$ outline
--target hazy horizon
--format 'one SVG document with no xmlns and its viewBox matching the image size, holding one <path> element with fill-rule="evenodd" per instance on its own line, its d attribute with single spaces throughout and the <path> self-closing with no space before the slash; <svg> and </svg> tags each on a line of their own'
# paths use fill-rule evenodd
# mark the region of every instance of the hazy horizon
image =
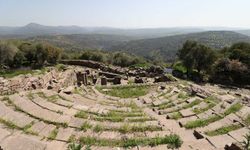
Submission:
<svg viewBox="0 0 250 150">
<path fill-rule="evenodd" d="M 250 1 L 246 0 L 212 0 L 208 1 L 198 0 L 187 0 L 189 1 L 181 0 L 131 0 L 107 0 L 103 1 L 97 0 L 70 0 L 72 1 L 64 0 L 38 0 L 34 1 L 26 0 L 7 0 L 9 1 L 0 0 L 0 15 L 1 19 L 0 26 L 23 26 L 31 23 L 35 23 L 48 26 L 69 26 L 92 27 L 105 27 L 130 29 L 147 28 L 185 28 L 189 27 L 200 28 L 227 28 L 246 29 L 250 28 L 250 20 L 247 19 L 250 12 L 248 8 L 250 5 Z"/>
</svg>

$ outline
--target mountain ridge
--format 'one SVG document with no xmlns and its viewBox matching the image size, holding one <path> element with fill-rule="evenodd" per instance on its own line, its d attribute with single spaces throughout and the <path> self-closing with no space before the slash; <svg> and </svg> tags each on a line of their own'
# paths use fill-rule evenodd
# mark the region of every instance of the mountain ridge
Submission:
<svg viewBox="0 0 250 150">
<path fill-rule="evenodd" d="M 119 45 L 114 46 L 110 48 L 113 51 L 117 51 L 121 50 L 126 52 L 131 53 L 148 58 L 152 59 L 155 58 L 161 59 L 165 61 L 170 61 L 174 59 L 179 48 L 180 49 L 186 40 L 193 40 L 213 48 L 214 49 L 220 49 L 227 46 L 231 46 L 233 43 L 240 42 L 250 42 L 250 37 L 236 32 L 230 31 L 205 31 L 207 32 L 192 33 L 179 35 L 169 36 L 158 38 L 148 39 L 136 40 L 123 43 Z"/>
</svg>

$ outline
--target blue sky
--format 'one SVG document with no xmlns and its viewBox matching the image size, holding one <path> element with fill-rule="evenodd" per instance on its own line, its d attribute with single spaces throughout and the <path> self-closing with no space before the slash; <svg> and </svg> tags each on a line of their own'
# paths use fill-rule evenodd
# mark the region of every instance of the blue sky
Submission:
<svg viewBox="0 0 250 150">
<path fill-rule="evenodd" d="M 209 26 L 213 27 L 217 26 L 230 27 L 241 27 L 250 28 L 250 21 L 249 17 L 250 13 L 250 0 L 0 0 L 0 26 L 21 26 L 33 22 L 46 25 L 68 25 L 91 26 L 96 26 L 119 27 L 125 28 L 168 27 L 199 26 Z"/>
</svg>

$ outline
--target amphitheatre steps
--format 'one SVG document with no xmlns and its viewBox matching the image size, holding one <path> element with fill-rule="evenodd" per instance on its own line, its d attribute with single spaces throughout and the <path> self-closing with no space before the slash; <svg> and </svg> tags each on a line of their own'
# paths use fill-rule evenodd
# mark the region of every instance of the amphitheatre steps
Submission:
<svg viewBox="0 0 250 150">
<path fill-rule="evenodd" d="M 15 111 L 8 107 L 4 104 L 1 101 L 0 103 L 0 119 L 7 122 L 11 122 L 15 125 L 20 128 L 23 128 L 31 124 L 31 123 L 35 121 L 35 119 L 31 118 L 30 117 L 26 115 Z"/>
<path fill-rule="evenodd" d="M 36 133 L 38 133 L 40 136 L 45 137 L 49 137 L 49 135 L 55 128 L 56 130 L 56 126 L 51 124 L 47 124 L 41 121 L 39 122 L 38 122 L 33 125 L 32 126 L 29 130 L 30 131 Z"/>
<path fill-rule="evenodd" d="M 3 123 L 4 128 L 0 126 L 0 145 L 10 149 L 15 148 L 10 144 L 14 142 L 17 149 L 23 150 L 23 147 L 16 144 L 22 142 L 26 144 L 28 150 L 36 146 L 40 149 L 47 150 L 61 150 L 66 149 L 70 142 L 75 141 L 80 142 L 84 141 L 95 142 L 90 149 L 118 149 L 114 145 L 114 141 L 122 145 L 125 139 L 132 140 L 137 138 L 144 139 L 148 138 L 153 139 L 157 137 L 164 137 L 173 134 L 179 135 L 184 142 L 180 150 L 206 149 L 205 150 L 221 149 L 233 142 L 241 142 L 245 134 L 249 132 L 248 126 L 244 121 L 248 116 L 250 111 L 250 107 L 244 106 L 240 109 L 229 111 L 230 108 L 240 102 L 239 97 L 232 96 L 226 92 L 216 93 L 217 91 L 211 94 L 216 100 L 211 99 L 211 97 L 202 98 L 189 95 L 187 88 L 176 85 L 174 83 L 162 88 L 154 89 L 147 94 L 138 98 L 120 98 L 107 95 L 101 93 L 93 86 L 84 86 L 76 88 L 70 94 L 66 94 L 62 91 L 58 93 L 50 90 L 35 90 L 18 93 L 20 94 L 9 95 L 9 99 L 0 102 L 0 118 L 18 126 L 18 128 L 10 129 L 5 128 L 7 125 Z M 163 149 L 167 149 L 167 144 L 163 144 L 152 147 L 146 145 L 130 148 L 135 150 Z M 186 125 L 190 122 L 200 120 L 206 120 L 212 117 L 216 119 L 197 127 L 189 128 Z M 210 135 L 208 133 L 234 124 L 237 128 L 230 129 L 228 132 Z M 61 79 L 60 82 L 65 79 Z"/>
<path fill-rule="evenodd" d="M 20 134 L 15 134 L 17 135 L 12 135 L 5 139 L 1 142 L 1 146 L 3 149 L 10 150 L 45 150 L 46 146 L 46 143 L 41 141 L 35 137 L 31 136 L 28 136 Z"/>
</svg>

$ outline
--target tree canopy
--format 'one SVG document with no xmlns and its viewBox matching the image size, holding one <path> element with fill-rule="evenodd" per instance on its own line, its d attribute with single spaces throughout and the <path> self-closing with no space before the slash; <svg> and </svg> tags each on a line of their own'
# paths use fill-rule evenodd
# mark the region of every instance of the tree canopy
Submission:
<svg viewBox="0 0 250 150">
<path fill-rule="evenodd" d="M 55 64 L 60 58 L 62 51 L 62 49 L 53 46 L 45 43 L 31 43 L 21 42 L 23 43 L 17 42 L 11 42 L 4 41 L 0 42 L 0 66 L 9 67 L 16 68 L 22 66 L 42 67 L 46 62 L 51 64 Z"/>
<path fill-rule="evenodd" d="M 197 71 L 199 75 L 203 74 L 204 75 L 209 76 L 210 81 L 224 84 L 228 84 L 249 85 L 250 83 L 250 44 L 242 42 L 233 44 L 231 47 L 226 47 L 221 50 L 216 51 L 204 45 L 198 43 L 194 41 L 186 41 L 183 46 L 178 52 L 178 56 L 181 62 L 186 69 L 189 78 L 191 78 L 195 75 L 194 72 Z"/>
</svg>

